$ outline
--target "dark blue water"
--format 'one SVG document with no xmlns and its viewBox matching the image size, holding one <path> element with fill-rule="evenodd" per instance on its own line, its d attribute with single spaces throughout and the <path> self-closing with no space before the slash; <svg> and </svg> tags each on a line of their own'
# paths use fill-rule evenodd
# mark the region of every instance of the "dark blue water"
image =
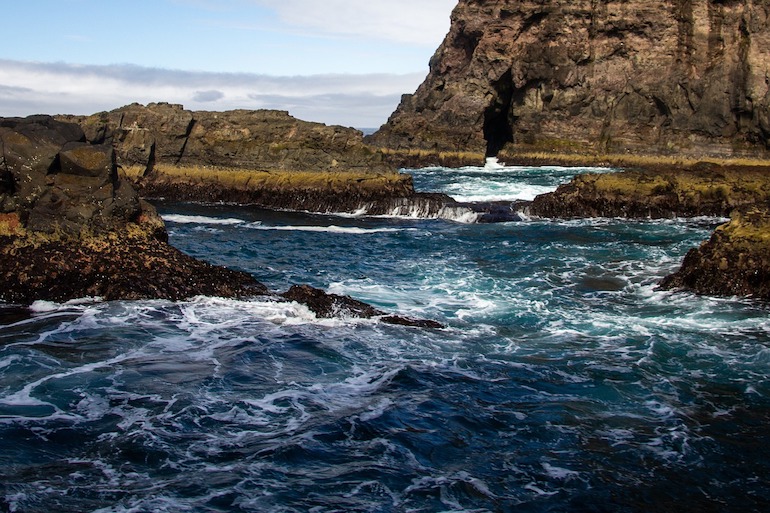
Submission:
<svg viewBox="0 0 770 513">
<path fill-rule="evenodd" d="M 246 207 L 162 204 L 173 244 L 194 256 L 250 272 L 277 291 L 301 282 L 355 297 L 392 312 L 438 320 L 449 326 L 443 330 L 418 330 L 353 319 L 318 320 L 303 306 L 266 300 L 238 301 L 203 297 L 184 302 L 104 302 L 86 300 L 65 305 L 37 303 L 32 316 L 5 307 L 0 314 L 0 474 L 0 511 L 196 512 L 255 511 L 285 512 L 584 511 L 763 511 L 770 507 L 770 320 L 766 307 L 739 300 L 704 298 L 655 290 L 657 281 L 677 267 L 686 250 L 708 237 L 718 219 L 633 222 L 601 219 L 564 222 L 543 220 L 495 225 L 469 225 L 436 220 L 364 218 L 269 212 Z M 460 194 L 458 188 L 476 184 L 464 194 L 476 197 L 525 196 L 532 187 L 553 187 L 575 172 L 558 168 L 489 170 L 469 169 L 416 171 L 419 188 Z"/>
</svg>

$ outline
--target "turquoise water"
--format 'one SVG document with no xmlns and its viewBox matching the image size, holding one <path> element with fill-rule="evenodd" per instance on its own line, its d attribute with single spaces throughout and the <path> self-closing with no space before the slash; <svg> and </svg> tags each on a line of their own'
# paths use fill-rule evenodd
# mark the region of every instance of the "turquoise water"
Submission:
<svg viewBox="0 0 770 513">
<path fill-rule="evenodd" d="M 770 504 L 770 318 L 766 307 L 741 300 L 705 298 L 656 290 L 657 280 L 676 269 L 687 250 L 707 238 L 720 219 L 630 221 L 602 219 L 477 225 L 430 220 L 277 213 L 242 206 L 160 204 L 175 246 L 197 257 L 250 272 L 277 291 L 301 282 L 364 300 L 385 310 L 442 321 L 446 330 L 422 330 L 351 319 L 318 320 L 303 306 L 264 299 L 240 301 L 201 297 L 186 301 L 36 303 L 31 314 L 5 307 L 0 314 L 0 511 L 176 512 L 181 511 L 370 512 L 487 511 L 765 511 Z M 462 200 L 515 199 L 554 189 L 578 170 L 561 168 L 447 169 L 413 170 L 419 190 L 446 192 Z"/>
</svg>

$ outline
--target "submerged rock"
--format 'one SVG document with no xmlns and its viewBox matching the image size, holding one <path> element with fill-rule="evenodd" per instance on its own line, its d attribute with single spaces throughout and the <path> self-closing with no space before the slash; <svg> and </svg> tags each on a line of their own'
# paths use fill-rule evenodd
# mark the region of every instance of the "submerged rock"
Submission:
<svg viewBox="0 0 770 513">
<path fill-rule="evenodd" d="M 367 304 L 348 297 L 327 293 L 319 289 L 305 285 L 303 286 L 294 286 L 280 296 L 286 299 L 297 302 L 305 305 L 320 318 L 346 317 L 363 318 L 377 318 L 384 323 L 413 327 L 439 329 L 445 327 L 438 322 L 420 319 L 414 319 L 402 316 L 390 315 Z"/>
<path fill-rule="evenodd" d="M 675 289 L 692 291 L 699 294 L 725 296 L 746 296 L 770 302 L 770 209 L 761 210 L 754 209 L 744 213 L 736 213 L 730 222 L 718 228 L 709 241 L 704 242 L 700 247 L 690 250 L 684 259 L 681 269 L 664 279 L 659 286 L 664 289 Z"/>
</svg>

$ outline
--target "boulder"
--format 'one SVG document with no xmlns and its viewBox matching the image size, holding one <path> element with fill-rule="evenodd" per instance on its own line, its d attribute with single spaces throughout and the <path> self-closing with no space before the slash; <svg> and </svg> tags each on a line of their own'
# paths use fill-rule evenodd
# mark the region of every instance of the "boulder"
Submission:
<svg viewBox="0 0 770 513">
<path fill-rule="evenodd" d="M 741 213 L 735 213 L 729 223 L 718 228 L 709 240 L 688 252 L 680 269 L 663 280 L 660 285 L 662 289 L 685 290 L 706 295 L 729 296 L 746 296 L 770 302 L 770 209 L 766 208 L 762 210 L 754 209 Z"/>
<path fill-rule="evenodd" d="M 369 319 L 377 318 L 384 323 L 412 327 L 435 329 L 440 329 L 445 327 L 436 321 L 417 319 L 394 315 L 390 315 L 367 304 L 346 296 L 327 293 L 319 289 L 305 285 L 299 286 L 294 285 L 281 296 L 285 299 L 305 305 L 320 318 L 348 317 Z"/>
</svg>

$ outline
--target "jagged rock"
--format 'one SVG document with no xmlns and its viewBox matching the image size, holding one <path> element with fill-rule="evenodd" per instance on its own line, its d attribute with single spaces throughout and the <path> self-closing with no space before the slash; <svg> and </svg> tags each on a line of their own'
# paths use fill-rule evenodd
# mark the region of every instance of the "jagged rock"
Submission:
<svg viewBox="0 0 770 513">
<path fill-rule="evenodd" d="M 768 26 L 770 15 L 767 3 L 750 1 L 674 0 L 651 2 L 644 0 L 576 1 L 542 0 L 461 0 L 452 14 L 451 30 L 431 60 L 429 76 L 413 95 L 405 95 L 389 121 L 368 140 L 376 146 L 398 149 L 414 148 L 494 154 L 533 151 L 588 154 L 605 152 L 731 156 L 736 155 L 766 156 L 770 129 L 770 40 Z"/>
<path fill-rule="evenodd" d="M 661 288 L 687 290 L 706 295 L 731 296 L 747 296 L 770 302 L 770 211 L 753 209 L 744 214 L 736 213 L 729 223 L 718 228 L 709 241 L 704 242 L 700 247 L 690 250 L 684 259 L 681 269 L 661 281 Z"/>
<path fill-rule="evenodd" d="M 39 299 L 59 301 L 88 296 L 98 296 L 107 299 L 163 298 L 178 299 L 200 294 L 238 296 L 267 293 L 265 287 L 248 275 L 209 265 L 184 255 L 166 243 L 167 236 L 163 222 L 153 207 L 140 199 L 129 183 L 118 178 L 112 145 L 93 145 L 85 143 L 83 132 L 77 125 L 58 122 L 49 117 L 36 116 L 23 119 L 0 119 L 3 178 L 0 182 L 3 210 L 0 214 L 0 300 L 26 304 Z"/>
<path fill-rule="evenodd" d="M 383 322 L 398 325 L 423 328 L 440 329 L 444 326 L 434 321 L 410 318 L 399 316 L 390 315 L 367 304 L 346 296 L 327 293 L 321 290 L 305 285 L 300 286 L 293 286 L 286 292 L 280 295 L 285 299 L 306 305 L 311 311 L 321 318 L 350 317 L 367 319 L 377 317 Z"/>
<path fill-rule="evenodd" d="M 0 142 L 2 149 L 3 186 L 1 191 L 3 212 L 17 212 L 25 227 L 33 231 L 52 233 L 59 231 L 74 235 L 86 230 L 108 229 L 115 224 L 124 224 L 139 216 L 142 211 L 137 193 L 118 178 L 112 146 L 85 144 L 83 131 L 76 125 L 59 122 L 50 117 L 34 116 L 26 119 L 13 118 L 0 120 Z"/>
<path fill-rule="evenodd" d="M 526 209 L 529 214 L 549 218 L 580 218 L 603 217 L 646 218 L 662 218 L 708 216 L 729 216 L 734 209 L 766 204 L 770 199 L 770 170 L 760 166 L 741 167 L 702 164 L 686 169 L 676 168 L 635 170 L 616 173 L 578 175 L 570 183 L 560 186 L 555 192 L 538 196 Z"/>
<path fill-rule="evenodd" d="M 162 241 L 142 233 L 138 235 L 127 231 L 88 237 L 68 238 L 42 238 L 32 237 L 26 240 L 0 237 L 0 300 L 12 303 L 29 304 L 37 300 L 47 300 L 61 302 L 76 298 L 99 297 L 105 300 L 130 299 L 163 299 L 178 300 L 200 295 L 227 297 L 242 297 L 268 294 L 267 289 L 249 274 L 211 265 L 188 256 Z"/>
<path fill-rule="evenodd" d="M 209 166 L 260 171 L 364 172 L 369 173 L 394 172 L 394 168 L 386 162 L 384 156 L 363 143 L 363 134 L 355 129 L 298 120 L 284 111 L 266 110 L 237 110 L 225 112 L 187 111 L 181 105 L 154 103 L 146 106 L 135 104 L 86 117 L 60 116 L 60 119 L 80 123 L 89 141 L 99 143 L 111 141 L 117 151 L 118 164 L 125 167 L 138 166 L 150 174 L 156 164 L 179 166 Z"/>
</svg>

